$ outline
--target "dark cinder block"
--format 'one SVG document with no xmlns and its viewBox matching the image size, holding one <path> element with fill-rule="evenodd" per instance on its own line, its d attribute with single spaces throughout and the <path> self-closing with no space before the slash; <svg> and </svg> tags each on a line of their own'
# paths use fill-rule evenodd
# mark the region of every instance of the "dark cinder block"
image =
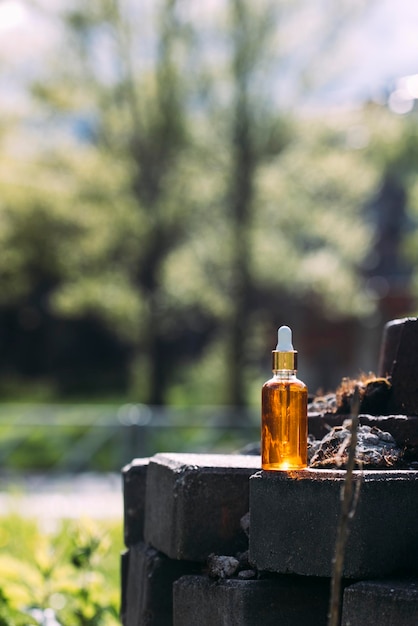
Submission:
<svg viewBox="0 0 418 626">
<path fill-rule="evenodd" d="M 126 626 L 126 618 L 127 596 L 127 590 L 129 571 L 129 551 L 127 550 L 121 554 L 120 568 L 121 588 L 121 593 L 120 616 L 123 626 Z"/>
<path fill-rule="evenodd" d="M 345 589 L 343 602 L 342 621 L 342 626 L 414 626 L 418 624 L 418 579 L 410 580 L 367 581 L 355 584 Z"/>
<path fill-rule="evenodd" d="M 206 454 L 157 454 L 150 461 L 147 478 L 145 529 L 145 540 L 170 558 L 204 562 L 210 553 L 231 555 L 247 548 L 247 538 L 240 526 L 240 519 L 249 510 L 249 478 L 260 466 L 260 458 L 256 456 Z"/>
<path fill-rule="evenodd" d="M 409 318 L 403 318 L 401 319 L 395 319 L 386 323 L 383 332 L 380 350 L 377 375 L 382 377 L 391 376 L 394 364 L 397 358 L 400 341 L 404 327 Z"/>
<path fill-rule="evenodd" d="M 127 547 L 135 544 L 143 540 L 144 528 L 146 489 L 146 478 L 149 458 L 139 458 L 134 460 L 122 469 L 123 494 L 124 502 L 124 540 Z"/>
<path fill-rule="evenodd" d="M 387 323 L 384 330 L 379 361 L 379 375 L 391 377 L 392 387 L 390 402 L 390 412 L 395 414 L 418 415 L 418 318 L 412 318 L 397 319 Z"/>
<path fill-rule="evenodd" d="M 180 626 L 275 626 L 326 626 L 329 594 L 329 581 L 325 580 L 296 577 L 281 577 L 273 579 L 249 580 L 232 579 L 215 581 L 203 576 L 186 576 L 179 579 L 173 586 L 173 626 Z"/>
<path fill-rule="evenodd" d="M 129 555 L 128 576 L 122 614 L 124 626 L 172 626 L 172 586 L 175 580 L 186 574 L 200 573 L 200 565 L 194 563 L 175 561 L 170 559 L 153 548 L 142 543 L 129 547 Z"/>
<path fill-rule="evenodd" d="M 308 469 L 295 472 L 259 472 L 250 478 L 250 560 L 259 570 L 327 577 L 331 576 L 341 501 L 340 496 L 346 474 L 345 470 Z M 354 472 L 354 481 L 361 481 L 360 493 L 354 518 L 351 523 L 346 549 L 343 575 L 347 578 L 365 579 L 385 576 L 400 571 L 418 572 L 418 472 L 407 470 L 363 470 Z"/>
</svg>

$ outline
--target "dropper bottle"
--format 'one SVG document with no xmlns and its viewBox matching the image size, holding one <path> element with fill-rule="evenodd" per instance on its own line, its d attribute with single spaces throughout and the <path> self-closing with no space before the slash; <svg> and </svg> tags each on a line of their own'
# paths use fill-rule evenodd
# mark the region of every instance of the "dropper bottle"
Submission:
<svg viewBox="0 0 418 626">
<path fill-rule="evenodd" d="M 287 326 L 281 326 L 278 331 L 278 341 L 276 349 L 272 351 L 272 365 L 273 377 L 262 386 L 262 425 L 261 444 L 262 466 L 263 470 L 294 470 L 301 469 L 307 466 L 307 386 L 296 377 L 297 369 L 297 353 L 292 346 L 292 330 Z"/>
</svg>

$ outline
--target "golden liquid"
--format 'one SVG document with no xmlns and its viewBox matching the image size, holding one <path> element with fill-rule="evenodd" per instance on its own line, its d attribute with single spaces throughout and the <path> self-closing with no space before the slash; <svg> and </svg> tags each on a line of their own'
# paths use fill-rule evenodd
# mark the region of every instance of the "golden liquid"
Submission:
<svg viewBox="0 0 418 626">
<path fill-rule="evenodd" d="M 295 376 L 284 377 L 276 376 L 264 384 L 262 390 L 262 427 L 261 444 L 262 468 L 266 470 L 290 470 L 301 469 L 307 466 L 307 386 Z"/>
</svg>

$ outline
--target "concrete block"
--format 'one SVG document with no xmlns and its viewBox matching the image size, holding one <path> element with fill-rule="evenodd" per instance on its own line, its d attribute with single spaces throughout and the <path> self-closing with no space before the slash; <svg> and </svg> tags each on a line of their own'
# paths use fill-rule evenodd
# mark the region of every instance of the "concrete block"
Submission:
<svg viewBox="0 0 418 626">
<path fill-rule="evenodd" d="M 411 580 L 395 580 L 359 582 L 346 588 L 344 593 L 342 617 L 342 626 L 413 626 L 418 624 L 418 579 Z"/>
<path fill-rule="evenodd" d="M 147 458 L 133 459 L 133 461 L 122 469 L 123 496 L 124 502 L 124 540 L 127 547 L 135 544 L 143 540 L 145 511 L 146 485 L 146 478 L 149 459 Z"/>
<path fill-rule="evenodd" d="M 391 376 L 394 364 L 396 361 L 402 333 L 408 318 L 403 318 L 401 319 L 395 319 L 388 322 L 384 326 L 381 344 L 377 371 L 377 375 L 381 377 Z"/>
<path fill-rule="evenodd" d="M 129 550 L 125 550 L 121 555 L 120 568 L 121 590 L 120 618 L 123 626 L 126 626 L 127 595 L 127 589 L 129 573 Z"/>
<path fill-rule="evenodd" d="M 250 540 L 249 544 L 250 560 L 259 570 L 327 577 L 331 576 L 336 537 L 336 531 L 340 515 L 340 495 L 346 474 L 345 470 L 307 469 L 296 472 L 258 472 L 250 478 Z M 365 470 L 354 472 L 354 481 L 361 481 L 360 493 L 346 548 L 344 570 L 344 577 L 365 579 L 386 576 L 398 571 L 418 572 L 418 472 L 407 470 Z"/>
<path fill-rule="evenodd" d="M 249 511 L 249 477 L 260 468 L 260 457 L 248 455 L 229 455 L 179 454 L 157 454 L 150 461 L 147 478 L 145 529 L 145 540 L 170 558 L 204 562 L 210 553 L 232 555 L 247 548 L 247 538 L 240 526 L 240 518 Z"/>
<path fill-rule="evenodd" d="M 200 565 L 182 561 L 173 561 L 153 548 L 142 543 L 129 547 L 129 570 L 123 612 L 124 626 L 168 626 L 172 624 L 172 583 L 183 575 L 200 572 Z"/>
<path fill-rule="evenodd" d="M 329 594 L 329 580 L 309 579 L 302 577 L 278 577 L 274 579 L 246 580 L 231 579 L 216 581 L 204 576 L 185 576 L 173 584 L 173 626 L 253 626 L 312 626 L 326 626 Z"/>
<path fill-rule="evenodd" d="M 418 415 L 418 361 L 417 357 L 418 351 L 418 317 L 393 320 L 385 325 L 379 361 L 379 374 L 391 376 L 392 387 L 389 412 L 396 414 Z"/>
</svg>

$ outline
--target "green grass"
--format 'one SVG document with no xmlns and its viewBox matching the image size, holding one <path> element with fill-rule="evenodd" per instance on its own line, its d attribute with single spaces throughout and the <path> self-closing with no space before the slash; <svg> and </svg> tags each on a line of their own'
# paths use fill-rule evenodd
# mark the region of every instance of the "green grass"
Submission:
<svg viewBox="0 0 418 626">
<path fill-rule="evenodd" d="M 120 554 L 123 548 L 123 532 L 121 522 L 82 520 L 63 520 L 53 532 L 44 532 L 35 520 L 24 518 L 14 514 L 0 518 L 0 626 L 27 626 L 39 623 L 30 617 L 43 611 L 54 612 L 58 622 L 66 626 L 119 626 L 120 581 L 119 574 Z"/>
</svg>

